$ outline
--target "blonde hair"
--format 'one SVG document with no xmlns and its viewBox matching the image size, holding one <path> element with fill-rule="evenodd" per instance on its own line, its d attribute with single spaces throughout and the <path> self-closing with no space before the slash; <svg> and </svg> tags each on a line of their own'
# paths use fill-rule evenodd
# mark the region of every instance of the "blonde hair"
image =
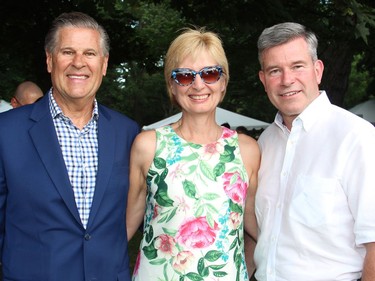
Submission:
<svg viewBox="0 0 375 281">
<path fill-rule="evenodd" d="M 215 33 L 206 30 L 203 27 L 194 29 L 188 28 L 184 28 L 182 33 L 172 41 L 165 57 L 164 66 L 164 73 L 168 94 L 172 104 L 180 107 L 175 99 L 170 87 L 172 70 L 179 67 L 181 62 L 188 56 L 192 56 L 193 59 L 197 57 L 203 50 L 206 50 L 223 70 L 223 79 L 225 79 L 225 89 L 222 94 L 222 99 L 224 98 L 229 80 L 229 71 L 228 62 L 220 37 Z"/>
</svg>

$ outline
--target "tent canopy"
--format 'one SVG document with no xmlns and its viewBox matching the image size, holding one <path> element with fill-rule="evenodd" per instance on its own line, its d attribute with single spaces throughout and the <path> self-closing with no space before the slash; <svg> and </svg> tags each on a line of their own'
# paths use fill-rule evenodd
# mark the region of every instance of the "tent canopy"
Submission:
<svg viewBox="0 0 375 281">
<path fill-rule="evenodd" d="M 257 129 L 264 129 L 270 124 L 265 122 L 235 113 L 218 107 L 216 110 L 216 122 L 220 125 L 224 123 L 228 123 L 230 125 L 231 129 L 235 129 L 239 126 L 245 126 L 248 130 Z M 168 125 L 177 121 L 181 118 L 182 113 L 181 112 L 174 115 L 164 119 L 157 122 L 143 127 L 142 130 L 148 130 L 158 128 L 163 126 Z"/>
<path fill-rule="evenodd" d="M 351 112 L 359 116 L 372 123 L 373 124 L 375 124 L 375 99 L 371 99 L 367 101 L 359 104 L 348 110 Z"/>
</svg>

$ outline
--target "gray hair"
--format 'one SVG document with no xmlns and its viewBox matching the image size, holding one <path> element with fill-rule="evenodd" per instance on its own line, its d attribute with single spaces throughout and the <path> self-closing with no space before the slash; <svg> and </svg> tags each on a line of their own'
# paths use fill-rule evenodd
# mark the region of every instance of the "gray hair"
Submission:
<svg viewBox="0 0 375 281">
<path fill-rule="evenodd" d="M 261 66 L 263 68 L 262 56 L 263 52 L 270 48 L 280 45 L 284 44 L 294 39 L 299 38 L 304 38 L 307 43 L 312 60 L 316 61 L 318 58 L 317 54 L 318 42 L 316 35 L 311 31 L 307 30 L 306 27 L 298 23 L 290 22 L 283 23 L 277 24 L 268 28 L 264 29 L 258 39 L 257 45 L 258 49 L 258 59 Z"/>
<path fill-rule="evenodd" d="M 68 13 L 63 13 L 54 20 L 47 34 L 45 39 L 45 43 L 44 47 L 46 52 L 50 53 L 54 52 L 56 47 L 58 38 L 58 34 L 61 29 L 67 27 L 84 28 L 88 28 L 99 31 L 100 37 L 100 43 L 104 56 L 108 56 L 110 47 L 108 34 L 102 26 L 98 24 L 98 22 L 91 17 L 86 14 L 79 12 L 72 12 Z"/>
</svg>

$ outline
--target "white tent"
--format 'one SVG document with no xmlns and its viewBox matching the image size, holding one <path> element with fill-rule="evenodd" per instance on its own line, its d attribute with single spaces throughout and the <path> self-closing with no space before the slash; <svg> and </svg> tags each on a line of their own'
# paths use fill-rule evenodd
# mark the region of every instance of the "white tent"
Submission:
<svg viewBox="0 0 375 281">
<path fill-rule="evenodd" d="M 372 123 L 373 124 L 375 124 L 375 99 L 371 99 L 367 101 L 359 104 L 348 110 L 351 112 L 359 116 Z"/>
<path fill-rule="evenodd" d="M 13 108 L 10 103 L 9 103 L 4 100 L 0 99 L 0 112 L 8 111 L 9 110 Z"/>
<path fill-rule="evenodd" d="M 216 122 L 220 125 L 224 123 L 229 123 L 232 129 L 236 129 L 239 126 L 245 126 L 248 130 L 255 129 L 260 129 L 265 128 L 270 124 L 265 122 L 242 115 L 220 108 L 216 108 Z M 176 122 L 181 118 L 181 112 L 162 120 L 152 124 L 143 127 L 142 130 L 148 130 L 153 129 Z"/>
</svg>

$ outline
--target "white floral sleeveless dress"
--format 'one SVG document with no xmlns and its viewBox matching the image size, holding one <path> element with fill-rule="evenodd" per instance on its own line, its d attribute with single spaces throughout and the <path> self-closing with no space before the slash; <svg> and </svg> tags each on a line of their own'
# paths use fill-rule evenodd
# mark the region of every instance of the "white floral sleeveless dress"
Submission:
<svg viewBox="0 0 375 281">
<path fill-rule="evenodd" d="M 244 256 L 243 225 L 244 206 L 248 184 L 248 176 L 239 153 L 238 136 L 236 132 L 227 128 L 223 127 L 223 133 L 217 142 L 206 145 L 201 145 L 190 143 L 179 137 L 169 125 L 156 130 L 157 143 L 155 156 L 147 177 L 147 185 L 148 191 L 143 236 L 133 275 L 133 281 L 181 281 L 185 280 L 240 281 L 249 280 Z"/>
</svg>

